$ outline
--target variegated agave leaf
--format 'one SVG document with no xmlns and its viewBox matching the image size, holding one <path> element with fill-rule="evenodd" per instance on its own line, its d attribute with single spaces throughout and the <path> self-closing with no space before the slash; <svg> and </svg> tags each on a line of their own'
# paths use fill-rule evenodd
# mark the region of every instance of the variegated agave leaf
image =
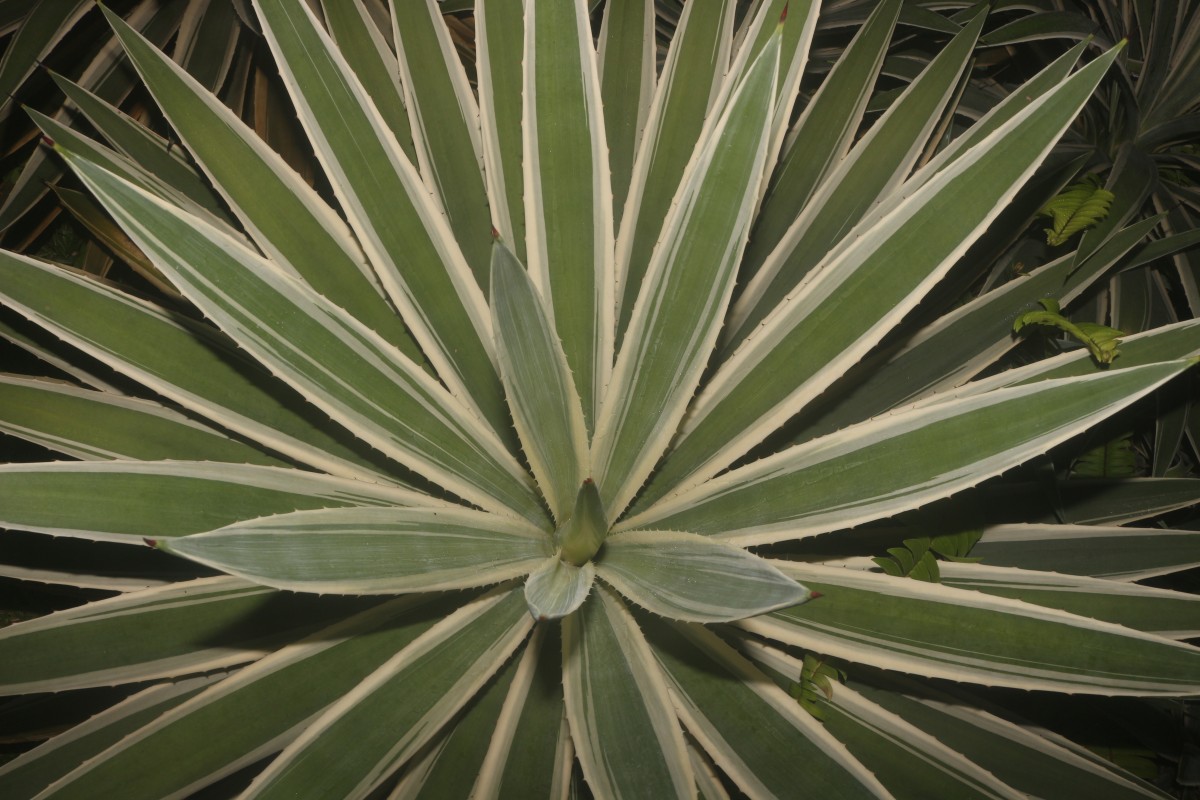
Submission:
<svg viewBox="0 0 1200 800">
<path fill-rule="evenodd" d="M 1072 50 L 967 129 L 942 137 L 988 12 L 915 16 L 954 35 L 877 121 L 864 122 L 895 25 L 913 21 L 899 0 L 879 2 L 814 96 L 802 90 L 822 9 L 817 1 L 687 2 L 677 19 L 650 0 L 475 3 L 472 67 L 458 57 L 467 27 L 430 1 L 253 0 L 253 14 L 312 154 L 313 187 L 224 103 L 118 15 L 105 11 L 120 43 L 189 158 L 171 168 L 117 142 L 133 124 L 79 87 L 63 83 L 106 142 L 39 115 L 55 154 L 121 231 L 124 251 L 172 293 L 172 309 L 73 270 L 9 251 L 0 256 L 0 303 L 60 344 L 1 333 L 69 370 L 74 382 L 0 376 L 0 429 L 79 460 L 0 465 L 0 526 L 59 540 L 49 553 L 137 554 L 138 574 L 0 556 L 0 574 L 112 590 L 113 596 L 0 630 L 0 687 L 9 694 L 139 685 L 112 708 L 0 765 L 0 795 L 18 797 L 183 797 L 224 780 L 250 797 L 723 797 L 731 786 L 751 797 L 1015 797 L 1076 781 L 1115 796 L 1156 795 L 1147 785 L 1063 742 L 900 681 L 900 673 L 978 685 L 1098 695 L 1179 696 L 1200 692 L 1200 650 L 1180 642 L 1200 629 L 1193 597 L 1130 582 L 1198 561 L 1177 551 L 1195 537 L 1093 526 L 993 519 L 978 539 L 983 566 L 935 540 L 921 551 L 959 558 L 925 582 L 879 572 L 846 529 L 892 519 L 961 494 L 1045 454 L 1172 381 L 1200 350 L 1200 328 L 1187 322 L 1129 337 L 1108 370 L 1075 353 L 969 382 L 1013 346 L 999 320 L 1061 286 L 1067 303 L 1138 245 L 1149 225 L 1123 230 L 1079 272 L 1060 261 L 914 329 L 963 255 L 1000 224 L 1118 55 Z M 1072 540 L 1108 542 L 1072 576 L 1037 549 Z M 860 395 L 841 378 L 868 359 L 894 386 Z M 1040 784 L 977 753 L 1040 760 L 1050 776 Z M 1120 568 L 1120 535 L 1151 538 L 1145 558 Z M 1159 493 L 1130 516 L 1171 506 Z"/>
</svg>

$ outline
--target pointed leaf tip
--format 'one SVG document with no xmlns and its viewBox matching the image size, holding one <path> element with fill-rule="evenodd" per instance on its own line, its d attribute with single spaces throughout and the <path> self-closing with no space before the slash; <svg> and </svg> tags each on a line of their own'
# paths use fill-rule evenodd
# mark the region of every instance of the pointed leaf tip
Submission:
<svg viewBox="0 0 1200 800">
<path fill-rule="evenodd" d="M 588 477 L 583 481 L 576 500 L 573 512 L 562 524 L 557 533 L 557 538 L 564 560 L 577 566 L 584 564 L 594 557 L 606 538 L 608 527 L 602 501 L 597 487 L 592 478 Z"/>
</svg>

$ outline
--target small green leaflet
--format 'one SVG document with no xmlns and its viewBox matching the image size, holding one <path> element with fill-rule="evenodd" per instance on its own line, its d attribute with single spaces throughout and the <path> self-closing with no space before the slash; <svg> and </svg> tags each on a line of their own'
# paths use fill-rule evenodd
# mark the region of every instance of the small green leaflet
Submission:
<svg viewBox="0 0 1200 800">
<path fill-rule="evenodd" d="M 1090 174 L 1081 181 L 1072 185 L 1051 200 L 1037 212 L 1039 216 L 1051 217 L 1051 227 L 1044 229 L 1048 244 L 1055 247 L 1065 244 L 1072 236 L 1097 224 L 1107 216 L 1115 195 L 1102 187 L 1098 175 Z"/>
<path fill-rule="evenodd" d="M 889 557 L 876 557 L 872 559 L 885 573 L 897 577 L 906 577 L 933 583 L 939 583 L 941 578 L 936 555 L 952 562 L 977 563 L 983 559 L 967 557 L 968 553 L 982 535 L 981 530 L 970 530 L 936 537 L 921 537 L 906 539 L 901 543 L 905 546 L 888 548 Z"/>
<path fill-rule="evenodd" d="M 834 682 L 844 683 L 847 677 L 845 672 L 836 666 L 827 658 L 806 652 L 803 659 L 803 665 L 799 681 L 793 683 L 790 689 L 790 693 L 806 711 L 818 720 L 824 720 L 824 712 L 819 701 L 822 696 L 827 700 L 832 699 L 834 691 Z"/>
<path fill-rule="evenodd" d="M 1059 328 L 1074 338 L 1086 347 L 1099 365 L 1109 365 L 1119 355 L 1120 337 L 1126 334 L 1122 331 L 1099 324 L 1086 322 L 1074 322 L 1061 314 L 1061 309 L 1058 302 L 1052 298 L 1042 298 L 1039 302 L 1043 310 L 1026 312 L 1017 318 L 1012 328 L 1015 334 L 1030 325 L 1045 325 Z"/>
<path fill-rule="evenodd" d="M 1133 446 L 1132 433 L 1126 433 L 1080 454 L 1072 465 L 1070 474 L 1072 478 L 1131 478 L 1136 476 L 1137 458 Z"/>
</svg>

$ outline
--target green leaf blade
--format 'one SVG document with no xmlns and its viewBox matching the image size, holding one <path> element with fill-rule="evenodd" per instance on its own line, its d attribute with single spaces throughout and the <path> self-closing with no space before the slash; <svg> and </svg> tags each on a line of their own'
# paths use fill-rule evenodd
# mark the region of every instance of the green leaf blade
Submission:
<svg viewBox="0 0 1200 800">
<path fill-rule="evenodd" d="M 523 87 L 524 17 L 523 4 L 514 3 L 500 4 L 477 2 L 475 11 L 478 87 L 485 177 L 494 226 L 511 246 L 519 260 L 526 262 L 526 227 L 524 214 L 523 137 Z"/>
<path fill-rule="evenodd" d="M 1050 572 L 1007 568 L 980 564 L 943 564 L 943 584 L 1020 600 L 1028 603 L 1053 608 L 1174 639 L 1192 638 L 1200 634 L 1200 598 L 1193 594 L 1146 586 L 1136 583 L 1063 575 Z"/>
<path fill-rule="evenodd" d="M 953 696 L 930 696 L 905 682 L 900 682 L 897 689 L 860 685 L 854 687 L 866 699 L 958 752 L 1020 793 L 1021 797 L 1050 797 L 1080 794 L 1097 797 L 1111 797 L 1120 800 L 1165 799 L 1167 795 L 1096 755 L 1044 730 L 1035 730 L 978 709 L 965 709 Z"/>
<path fill-rule="evenodd" d="M 1020 463 L 1083 430 L 1188 368 L 1186 362 L 1169 363 L 1052 382 L 1028 383 L 1021 392 L 1008 389 L 940 402 L 929 402 L 909 410 L 886 415 L 789 449 L 728 473 L 619 523 L 615 530 L 652 527 L 686 530 L 743 545 L 781 541 L 848 527 L 908 510 L 967 488 Z"/>
<path fill-rule="evenodd" d="M 745 629 L 792 645 L 893 670 L 977 684 L 1104 695 L 1178 696 L 1194 693 L 1200 681 L 1200 649 L 1146 633 L 1024 603 L 940 585 L 843 568 L 780 562 L 781 570 L 823 594 L 819 601 L 739 623 Z"/>
<path fill-rule="evenodd" d="M 672 688 L 681 717 L 709 755 L 748 796 L 785 797 L 793 795 L 799 786 L 816 796 L 834 798 L 870 796 L 890 797 L 882 785 L 782 689 L 710 630 L 696 625 L 679 625 L 643 618 L 654 654 Z"/>
<path fill-rule="evenodd" d="M 58 800 L 94 800 L 98 796 L 117 796 L 130 800 L 156 800 L 174 794 L 186 795 L 283 749 L 311 719 L 432 627 L 438 618 L 453 611 L 453 603 L 431 601 L 430 596 L 415 596 L 388 602 L 323 629 L 307 639 L 281 649 L 212 686 L 193 699 L 147 724 L 94 760 L 81 765 L 54 788 L 50 796 Z M 175 763 L 175 769 L 144 769 L 147 763 Z M 230 727 L 228 720 L 237 719 L 240 724 Z"/>
<path fill-rule="evenodd" d="M 325 21 L 334 40 L 345 55 L 352 70 L 357 75 L 410 161 L 416 161 L 411 125 L 405 103 L 396 56 L 379 25 L 371 16 L 369 9 L 359 4 L 322 0 L 321 4 Z"/>
<path fill-rule="evenodd" d="M 386 304 L 346 225 L 292 169 L 236 116 L 178 66 L 110 11 L 106 10 L 111 25 L 146 84 L 188 148 L 256 242 L 273 259 L 295 271 L 317 291 L 342 306 L 414 357 L 418 353 L 397 317 Z"/>
<path fill-rule="evenodd" d="M 32 259 L 5 253 L 0 254 L 0 293 L 6 306 L 55 335 L 168 399 L 201 416 L 297 461 L 331 473 L 380 480 L 382 469 L 331 434 L 328 423 L 318 423 L 302 410 L 299 398 L 271 377 L 266 369 L 238 354 L 233 344 L 210 327 L 170 315 L 165 309 L 140 301 L 103 284 Z"/>
<path fill-rule="evenodd" d="M 205 676 L 152 686 L 16 758 L 0 767 L 0 790 L 14 797 L 33 797 L 74 770 L 78 765 L 92 760 L 132 733 L 186 700 L 219 678 Z"/>
<path fill-rule="evenodd" d="M 440 508 L 348 508 L 310 511 L 259 518 L 206 533 L 164 540 L 162 549 L 262 585 L 294 591 L 327 594 L 388 594 L 470 588 L 495 583 L 526 574 L 550 554 L 550 543 L 547 535 L 526 523 L 468 509 Z"/>
<path fill-rule="evenodd" d="M 725 468 L 807 404 L 877 343 L 953 264 L 1033 171 L 1091 93 L 1117 53 L 1110 51 L 1028 106 L 975 147 L 921 184 L 912 195 L 901 194 L 866 218 L 857 233 L 828 256 L 825 266 L 778 304 L 776 313 L 719 369 L 695 403 L 674 447 L 639 504 L 643 507 L 683 485 L 694 485 Z"/>
<path fill-rule="evenodd" d="M 613 517 L 620 513 L 643 483 L 674 434 L 708 362 L 733 289 L 738 261 L 747 234 L 767 151 L 780 40 L 778 34 L 760 56 L 709 136 L 666 224 L 642 287 L 598 424 L 593 449 L 593 467 L 607 512 Z"/>
<path fill-rule="evenodd" d="M 598 60 L 612 177 L 612 188 L 615 224 L 619 225 L 633 170 L 633 163 L 645 125 L 656 80 L 654 13 L 653 4 L 644 0 L 619 0 L 605 4 L 598 47 Z"/>
<path fill-rule="evenodd" d="M 955 85 L 967 64 L 986 14 L 980 12 L 937 56 L 888 111 L 829 174 L 799 217 L 794 218 L 776 248 L 762 258 L 762 266 L 745 290 L 730 318 L 730 342 L 740 342 L 767 317 L 777 299 L 788 294 L 838 243 L 878 201 L 902 184 L 919 156 L 943 108 L 950 101 Z"/>
<path fill-rule="evenodd" d="M 539 521 L 546 517 L 528 477 L 486 425 L 410 360 L 357 320 L 217 230 L 162 203 L 90 163 L 68 156 L 74 167 L 120 223 L 177 286 L 248 351 L 360 439 L 468 499 L 494 511 L 507 510 Z"/>
<path fill-rule="evenodd" d="M 566 800 L 573 781 L 574 751 L 565 714 L 561 672 L 562 660 L 561 626 L 540 625 L 535 628 L 492 739 L 488 755 L 475 788 L 481 795 L 514 800 L 529 796 L 546 797 L 552 800 Z"/>
<path fill-rule="evenodd" d="M 585 476 L 588 442 L 582 406 L 561 344 L 545 304 L 523 268 L 502 240 L 497 240 L 493 246 L 491 277 L 492 316 L 502 375 L 515 426 L 530 464 L 555 518 L 561 523 L 569 513 Z"/>
<path fill-rule="evenodd" d="M 583 0 L 568 0 L 550 4 L 526 4 L 524 83 L 524 172 L 527 263 L 534 283 L 553 309 L 553 317 L 582 402 L 584 415 L 589 431 L 594 427 L 600 397 L 608 383 L 614 343 L 613 310 L 614 239 L 611 186 L 596 56 L 588 29 L 590 22 Z"/>
<path fill-rule="evenodd" d="M 616 798 L 657 797 L 695 797 L 695 786 L 681 730 L 670 701 L 666 683 L 647 644 L 625 605 L 603 586 L 577 613 L 563 620 L 563 676 L 567 715 L 573 741 L 588 784 L 597 795 Z"/>
<path fill-rule="evenodd" d="M 479 111 L 463 68 L 435 0 L 410 1 L 390 4 L 401 79 L 405 89 L 417 158 L 422 176 L 444 208 L 455 239 L 481 288 L 488 286 L 488 268 L 491 246 L 488 235 L 491 223 L 483 175 L 478 126 Z"/>
<path fill-rule="evenodd" d="M 617 246 L 618 302 L 617 339 L 623 339 L 658 237 L 703 130 L 706 116 L 711 112 L 731 56 L 734 4 L 725 0 L 718 2 L 685 4 L 660 77 L 633 168 Z"/>
<path fill-rule="evenodd" d="M 1104 525 L 1038 524 L 995 525 L 985 530 L 972 552 L 983 558 L 986 564 L 1123 580 L 1138 580 L 1189 568 L 1200 563 L 1200 533 L 1185 530 L 1129 528 Z"/>
<path fill-rule="evenodd" d="M 7 464 L 0 467 L 0 526 L 58 535 L 138 545 L 148 536 L 157 539 L 198 533 L 258 517 L 300 510 L 350 506 L 399 506 L 439 504 L 433 498 L 407 490 L 294 469 L 210 462 L 150 462 L 113 460 L 100 462 L 56 462 L 41 464 Z M 129 503 L 136 496 L 146 505 Z"/>
<path fill-rule="evenodd" d="M 349 223 L 383 287 L 442 381 L 461 402 L 474 405 L 495 431 L 508 431 L 508 415 L 490 347 L 491 333 L 484 295 L 438 206 L 355 77 L 307 5 L 273 0 L 255 0 L 255 7 L 308 136 L 335 189 Z"/>
<path fill-rule="evenodd" d="M 300 795 L 355 798 L 365 797 L 397 767 L 413 756 L 486 683 L 527 637 L 533 624 L 520 591 L 500 589 L 463 607 L 422 634 L 324 712 L 269 767 L 256 778 L 245 797 L 266 800 Z M 412 692 L 412 685 L 423 685 L 424 691 Z"/>
<path fill-rule="evenodd" d="M 879 4 L 835 64 L 794 127 L 763 204 L 743 264 L 744 279 L 750 279 L 784 235 L 824 176 L 846 155 L 865 110 L 871 87 L 881 66 L 901 4 L 900 0 L 890 0 Z"/>
<path fill-rule="evenodd" d="M 282 461 L 155 403 L 104 392 L 82 389 L 54 381 L 0 375 L 0 430 L 83 460 L 105 460 L 112 459 L 153 461 L 162 459 L 223 461 L 271 466 L 285 466 Z"/>
<path fill-rule="evenodd" d="M 609 537 L 597 562 L 597 574 L 637 605 L 666 618 L 694 622 L 727 622 L 806 602 L 809 594 L 806 589 L 781 573 L 767 561 L 736 547 L 722 544 L 698 535 L 667 531 L 633 531 Z"/>
<path fill-rule="evenodd" d="M 6 627 L 0 633 L 0 693 L 8 695 L 133 683 L 200 673 L 255 661 L 271 650 L 362 607 L 361 602 L 322 604 L 314 598 L 286 597 L 236 578 L 222 576 L 181 582 L 125 594 Z"/>
</svg>

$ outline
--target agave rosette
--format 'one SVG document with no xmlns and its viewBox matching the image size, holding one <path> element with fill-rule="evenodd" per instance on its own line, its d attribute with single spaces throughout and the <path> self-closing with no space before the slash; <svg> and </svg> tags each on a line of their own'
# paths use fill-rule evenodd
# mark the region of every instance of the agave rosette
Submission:
<svg viewBox="0 0 1200 800">
<path fill-rule="evenodd" d="M 1071 299 L 1145 238 L 1145 226 L 1123 231 L 1080 270 L 1064 258 L 935 320 L 844 393 L 839 382 L 930 294 L 1028 181 L 1105 74 L 1115 51 L 1076 68 L 1077 47 L 929 158 L 925 149 L 967 66 L 986 12 L 962 16 L 948 45 L 862 137 L 856 131 L 902 4 L 884 1 L 792 123 L 819 4 L 763 0 L 735 24 L 735 2 L 687 3 L 657 75 L 653 2 L 608 2 L 596 44 L 585 2 L 481 3 L 475 8 L 478 90 L 470 84 L 434 2 L 392 3 L 390 29 L 356 3 L 255 0 L 255 12 L 328 186 L 316 192 L 206 90 L 114 15 L 114 31 L 195 165 L 98 102 L 88 116 L 114 149 L 39 116 L 58 153 L 159 274 L 199 313 L 172 312 L 105 283 L 13 253 L 0 259 L 2 303 L 74 348 L 73 385 L 14 376 L 3 379 L 5 428 L 79 460 L 0 466 L 0 525 L 136 549 L 152 565 L 143 582 L 43 571 L 41 579 L 121 591 L 109 598 L 8 628 L 0 637 L 0 681 L 9 694 L 148 683 L 120 704 L 0 768 L 0 789 L 49 797 L 180 797 L 258 763 L 247 797 L 565 796 L 580 777 L 596 797 L 723 796 L 730 785 L 751 796 L 1018 796 L 1093 783 L 1119 795 L 1154 796 L 1150 787 L 1066 743 L 902 684 L 837 686 L 818 720 L 784 688 L 805 681 L 802 651 L 876 669 L 987 686 L 1108 695 L 1177 696 L 1200 692 L 1199 651 L 1177 641 L 1198 627 L 1194 599 L 1102 573 L 1070 577 L 1011 562 L 1016 542 L 1064 535 L 1057 527 L 991 530 L 980 545 L 996 566 L 953 565 L 939 584 L 881 574 L 869 561 L 766 558 L 746 548 L 793 543 L 901 514 L 967 490 L 1063 443 L 1187 370 L 1200 338 L 1191 322 L 1132 337 L 1107 371 L 1078 352 L 968 383 L 1012 345 L 1005 315 L 1050 292 Z M 167 581 L 144 542 L 221 573 Z M 974 756 L 982 748 L 1047 761 L 1034 778 Z"/>
</svg>

